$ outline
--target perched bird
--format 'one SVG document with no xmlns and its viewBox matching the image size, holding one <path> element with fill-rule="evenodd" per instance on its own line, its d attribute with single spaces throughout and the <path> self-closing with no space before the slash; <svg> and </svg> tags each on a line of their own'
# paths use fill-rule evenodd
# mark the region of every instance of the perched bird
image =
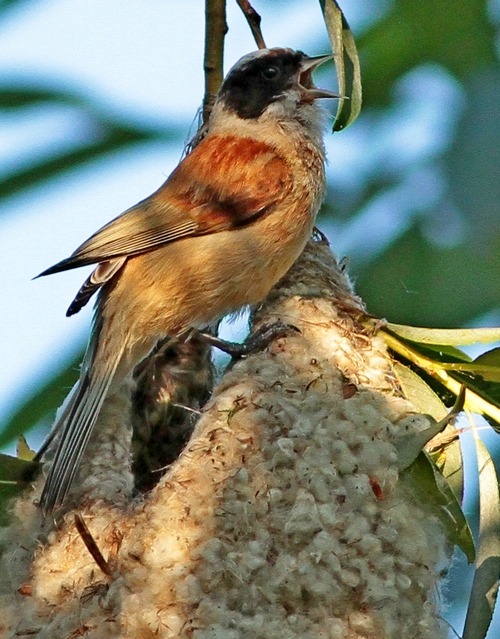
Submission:
<svg viewBox="0 0 500 639">
<path fill-rule="evenodd" d="M 340 97 L 332 92 L 313 86 L 312 71 L 332 56 L 310 58 L 302 52 L 284 48 L 263 49 L 243 57 L 229 72 L 220 89 L 208 122 L 206 135 L 157 191 L 113 220 L 82 244 L 72 255 L 40 274 L 47 275 L 90 264 L 98 264 L 68 309 L 68 316 L 78 311 L 99 290 L 90 340 L 79 378 L 55 427 L 60 433 L 55 455 L 39 502 L 47 515 L 63 504 L 104 401 L 163 336 L 178 336 L 192 327 L 200 328 L 246 305 L 261 301 L 292 265 L 309 239 L 325 190 L 323 133 L 325 116 L 316 99 Z"/>
</svg>

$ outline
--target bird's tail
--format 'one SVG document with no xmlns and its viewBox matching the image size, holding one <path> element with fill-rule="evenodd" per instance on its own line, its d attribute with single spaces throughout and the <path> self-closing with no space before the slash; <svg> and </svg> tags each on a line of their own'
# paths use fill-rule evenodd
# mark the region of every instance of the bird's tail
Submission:
<svg viewBox="0 0 500 639">
<path fill-rule="evenodd" d="M 124 345 L 121 349 L 111 357 L 98 356 L 100 366 L 96 366 L 95 353 L 87 352 L 82 369 L 82 373 L 69 401 L 54 429 L 60 432 L 57 448 L 40 500 L 40 504 L 45 514 L 49 514 L 62 505 L 77 472 L 80 462 L 117 369 L 122 357 Z M 93 350 L 91 345 L 89 351 Z"/>
</svg>

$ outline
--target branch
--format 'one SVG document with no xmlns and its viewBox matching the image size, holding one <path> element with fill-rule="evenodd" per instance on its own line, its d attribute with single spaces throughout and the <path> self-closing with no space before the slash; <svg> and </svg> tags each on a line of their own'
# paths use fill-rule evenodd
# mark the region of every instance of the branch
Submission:
<svg viewBox="0 0 500 639">
<path fill-rule="evenodd" d="M 206 125 L 217 93 L 223 80 L 223 67 L 224 39 L 228 29 L 226 21 L 226 0 L 206 0 L 205 11 L 206 20 L 204 62 L 205 82 L 205 92 L 203 102 L 203 124 Z"/>
<path fill-rule="evenodd" d="M 252 33 L 258 48 L 261 49 L 267 48 L 260 28 L 261 20 L 261 16 L 257 13 L 248 0 L 236 0 L 247 21 Z"/>
</svg>

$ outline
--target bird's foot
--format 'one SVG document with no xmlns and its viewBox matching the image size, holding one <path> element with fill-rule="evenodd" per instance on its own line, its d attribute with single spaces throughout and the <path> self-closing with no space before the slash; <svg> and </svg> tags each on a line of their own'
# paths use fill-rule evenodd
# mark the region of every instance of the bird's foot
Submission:
<svg viewBox="0 0 500 639">
<path fill-rule="evenodd" d="M 300 331 L 294 326 L 279 322 L 268 325 L 263 325 L 254 333 L 248 337 L 245 343 L 241 344 L 224 340 L 208 332 L 197 332 L 196 334 L 212 346 L 230 355 L 234 359 L 238 359 L 264 349 L 273 341 L 278 338 L 283 337 L 291 333 Z"/>
</svg>

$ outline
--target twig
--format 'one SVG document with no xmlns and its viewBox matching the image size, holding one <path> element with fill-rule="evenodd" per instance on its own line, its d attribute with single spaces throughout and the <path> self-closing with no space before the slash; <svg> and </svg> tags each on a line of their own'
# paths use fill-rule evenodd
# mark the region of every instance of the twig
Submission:
<svg viewBox="0 0 500 639">
<path fill-rule="evenodd" d="M 101 570 L 106 576 L 111 577 L 112 575 L 112 570 L 108 563 L 104 558 L 100 550 L 82 518 L 79 514 L 75 514 L 75 525 L 87 549 Z"/>
<path fill-rule="evenodd" d="M 236 0 L 244 15 L 248 23 L 258 48 L 261 49 L 267 48 L 260 28 L 261 20 L 261 16 L 257 13 L 248 0 Z"/>
<path fill-rule="evenodd" d="M 226 13 L 226 0 L 206 0 L 205 11 L 206 26 L 205 31 L 204 69 L 205 77 L 205 93 L 203 101 L 203 124 L 206 125 L 217 93 L 222 82 L 223 76 L 223 65 L 224 37 L 227 32 Z"/>
</svg>

